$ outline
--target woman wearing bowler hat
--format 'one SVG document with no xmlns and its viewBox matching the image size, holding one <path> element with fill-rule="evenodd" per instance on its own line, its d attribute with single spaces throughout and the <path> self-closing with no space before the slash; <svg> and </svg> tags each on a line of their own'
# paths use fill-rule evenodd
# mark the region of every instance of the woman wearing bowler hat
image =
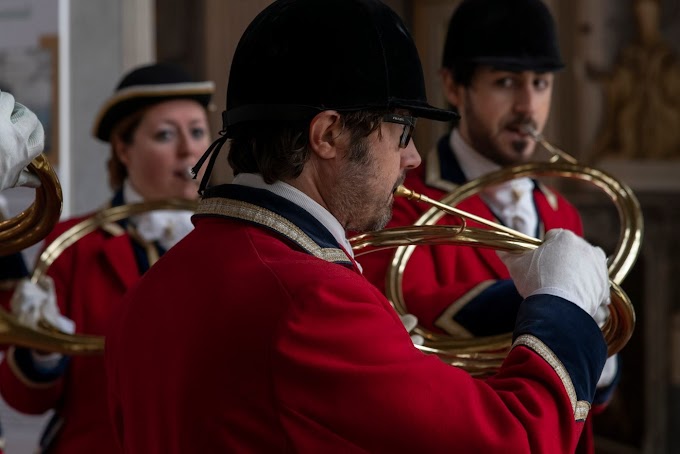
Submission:
<svg viewBox="0 0 680 454">
<path fill-rule="evenodd" d="M 207 110 L 214 87 L 212 82 L 194 80 L 181 69 L 168 64 L 153 64 L 134 69 L 125 75 L 110 98 L 103 105 L 95 120 L 93 133 L 100 140 L 110 143 L 109 180 L 114 195 L 107 205 L 112 206 L 171 198 L 196 199 L 198 187 L 188 172 L 209 145 Z M 38 284 L 22 281 L 12 297 L 11 309 L 25 324 L 34 325 L 45 320 L 65 332 L 105 335 L 112 308 L 119 304 L 123 295 L 156 260 L 193 228 L 190 219 L 191 212 L 157 210 L 134 216 L 98 229 L 67 248 L 49 268 L 46 279 Z M 31 414 L 41 414 L 53 409 L 54 414 L 41 438 L 40 452 L 59 453 L 117 453 L 106 402 L 106 388 L 103 356 L 66 356 L 12 347 L 0 367 L 0 390 L 5 400 L 18 411 Z M 85 217 L 62 221 L 46 239 L 47 244 Z"/>
</svg>

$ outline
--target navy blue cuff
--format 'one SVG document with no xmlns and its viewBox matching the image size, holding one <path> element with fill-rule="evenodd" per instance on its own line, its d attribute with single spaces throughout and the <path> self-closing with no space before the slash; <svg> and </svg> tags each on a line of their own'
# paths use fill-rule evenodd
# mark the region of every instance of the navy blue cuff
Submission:
<svg viewBox="0 0 680 454">
<path fill-rule="evenodd" d="M 523 335 L 532 335 L 539 339 L 557 356 L 568 372 L 574 387 L 577 399 L 593 403 L 597 382 L 603 369 L 607 356 L 607 346 L 600 330 L 590 315 L 574 304 L 562 298 L 550 295 L 535 295 L 526 299 L 520 307 L 513 338 Z"/>
<path fill-rule="evenodd" d="M 28 271 L 21 253 L 18 252 L 7 256 L 0 257 L 0 280 L 20 279 L 28 276 Z"/>
<path fill-rule="evenodd" d="M 17 366 L 27 379 L 37 383 L 46 383 L 51 382 L 59 378 L 64 373 L 69 361 L 69 356 L 62 356 L 59 362 L 54 368 L 46 369 L 38 366 L 33 359 L 30 348 L 17 347 L 14 351 L 14 360 Z"/>
<path fill-rule="evenodd" d="M 463 306 L 454 317 L 455 321 L 476 336 L 486 336 L 512 332 L 514 328 L 519 307 L 523 299 L 517 291 L 513 281 L 509 279 L 497 281 Z"/>
</svg>

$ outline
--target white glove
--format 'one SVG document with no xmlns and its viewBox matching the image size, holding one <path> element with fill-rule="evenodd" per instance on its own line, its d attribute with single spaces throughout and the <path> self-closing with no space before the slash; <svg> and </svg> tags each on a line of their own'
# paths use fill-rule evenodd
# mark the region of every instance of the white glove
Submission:
<svg viewBox="0 0 680 454">
<path fill-rule="evenodd" d="M 608 358 L 605 363 L 603 370 L 599 379 L 596 386 L 598 388 L 603 388 L 611 385 L 617 375 L 618 367 L 616 354 Z"/>
<path fill-rule="evenodd" d="M 609 301 L 605 304 L 599 306 L 594 316 L 593 317 L 596 322 L 601 329 L 609 317 L 610 313 L 609 305 Z"/>
<path fill-rule="evenodd" d="M 40 183 L 38 178 L 25 169 L 30 162 L 44 150 L 44 131 L 42 125 L 35 114 L 20 103 L 15 103 L 14 97 L 6 92 L 0 92 L 0 190 L 16 186 L 38 187 Z"/>
<path fill-rule="evenodd" d="M 61 314 L 57 306 L 53 280 L 48 276 L 44 276 L 36 285 L 28 279 L 22 279 L 17 286 L 11 300 L 11 308 L 12 312 L 22 324 L 34 328 L 38 328 L 41 323 L 47 323 L 62 332 L 72 335 L 75 331 L 75 325 L 73 321 Z"/>
<path fill-rule="evenodd" d="M 416 328 L 418 321 L 417 317 L 412 314 L 405 314 L 399 316 L 405 328 L 410 334 L 412 330 Z M 414 345 L 423 345 L 425 339 L 421 335 L 415 334 L 410 335 L 412 341 Z"/>
<path fill-rule="evenodd" d="M 547 232 L 544 243 L 535 250 L 518 253 L 497 251 L 498 255 L 507 267 L 518 291 L 523 298 L 539 294 L 549 294 L 561 297 L 577 305 L 594 318 L 600 306 L 610 304 L 610 288 L 605 253 L 598 247 L 593 246 L 572 232 L 564 229 L 554 229 Z"/>
</svg>

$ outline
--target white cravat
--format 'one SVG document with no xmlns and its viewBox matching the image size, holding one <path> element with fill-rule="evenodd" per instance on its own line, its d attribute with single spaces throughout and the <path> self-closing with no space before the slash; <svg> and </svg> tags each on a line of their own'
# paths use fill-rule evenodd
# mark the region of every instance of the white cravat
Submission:
<svg viewBox="0 0 680 454">
<path fill-rule="evenodd" d="M 168 250 L 183 238 L 193 229 L 193 225 L 191 221 L 192 211 L 180 210 L 155 210 L 130 217 L 130 221 L 135 227 L 139 235 L 147 242 L 153 242 L 157 241 L 164 249 Z M 131 185 L 126 179 L 123 186 L 123 196 L 126 203 L 136 203 L 144 201 L 142 196 L 137 193 Z"/>
<path fill-rule="evenodd" d="M 487 204 L 497 217 L 506 225 L 527 235 L 535 236 L 538 222 L 532 195 L 533 183 L 528 179 L 514 180 L 496 186 L 490 187 L 482 191 L 481 197 Z"/>
<path fill-rule="evenodd" d="M 538 218 L 533 199 L 533 190 L 534 184 L 528 177 L 516 179 L 484 189 L 480 195 L 491 210 L 505 225 L 528 235 L 535 236 L 538 224 Z M 468 180 L 473 180 L 483 175 L 501 169 L 499 165 L 489 160 L 470 147 L 463 139 L 458 130 L 454 129 L 450 137 L 450 144 L 463 172 Z"/>
</svg>

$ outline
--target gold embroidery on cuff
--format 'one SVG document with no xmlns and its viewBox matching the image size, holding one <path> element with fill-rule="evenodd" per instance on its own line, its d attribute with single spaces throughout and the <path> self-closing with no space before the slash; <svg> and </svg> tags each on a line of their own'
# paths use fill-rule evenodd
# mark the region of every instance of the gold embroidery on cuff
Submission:
<svg viewBox="0 0 680 454">
<path fill-rule="evenodd" d="M 525 346 L 533 350 L 547 362 L 555 371 L 562 382 L 571 402 L 575 421 L 580 421 L 585 420 L 591 408 L 591 404 L 586 401 L 578 401 L 572 381 L 566 369 L 557 356 L 540 340 L 534 336 L 528 335 L 522 335 L 517 338 L 511 347 L 514 348 L 519 345 Z"/>
</svg>

